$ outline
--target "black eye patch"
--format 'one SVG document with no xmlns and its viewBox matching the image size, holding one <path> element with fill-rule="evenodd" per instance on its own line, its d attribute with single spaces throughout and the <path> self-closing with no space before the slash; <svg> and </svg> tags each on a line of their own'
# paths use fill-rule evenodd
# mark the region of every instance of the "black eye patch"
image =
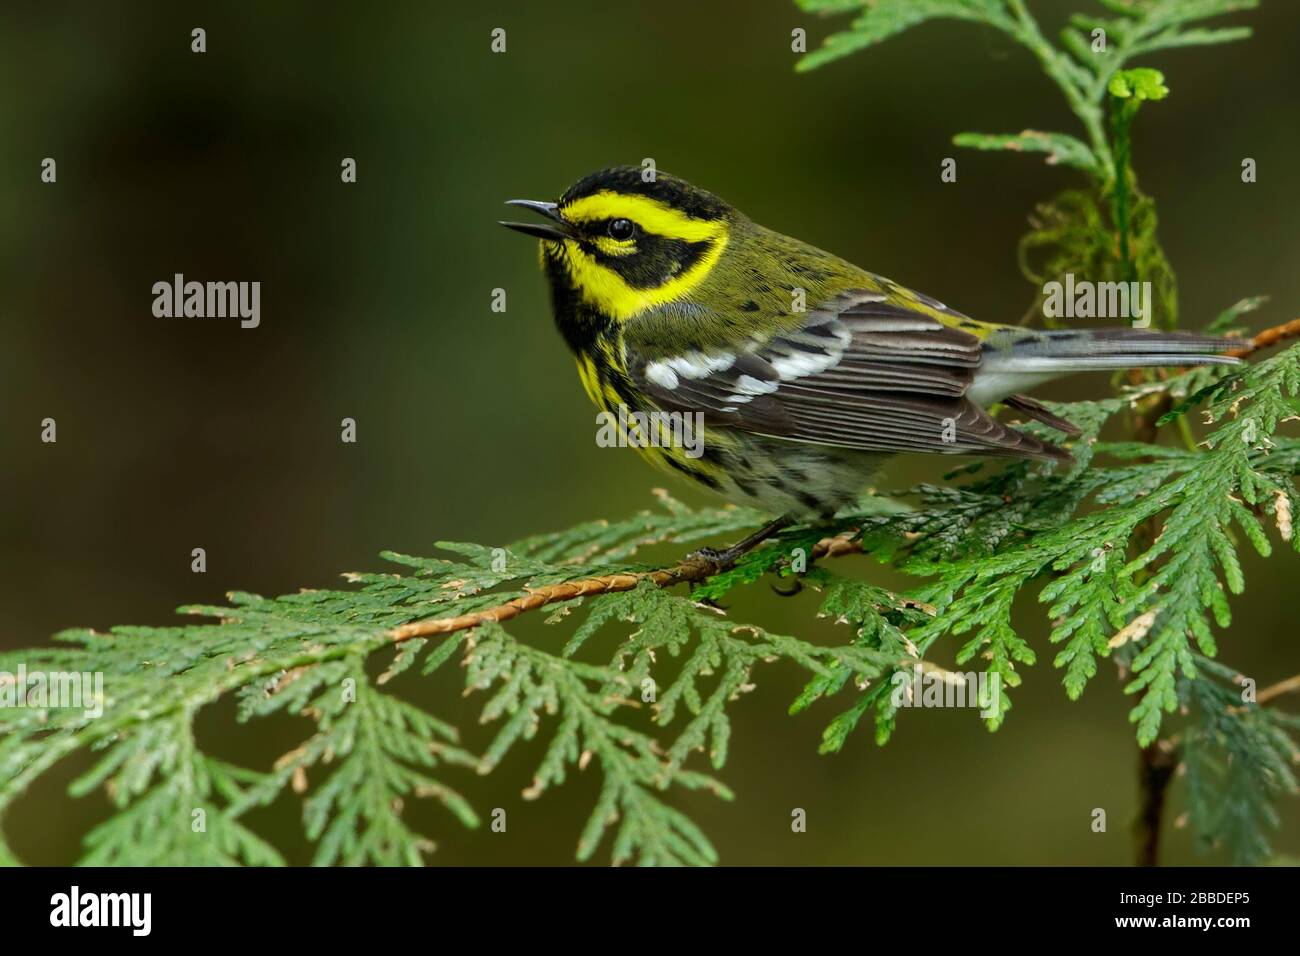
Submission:
<svg viewBox="0 0 1300 956">
<path fill-rule="evenodd" d="M 602 265 L 617 273 L 633 288 L 642 289 L 656 288 L 695 265 L 713 245 L 713 240 L 691 241 L 667 238 L 641 232 L 635 251 L 621 256 L 607 255 L 594 246 L 588 250 Z"/>
</svg>

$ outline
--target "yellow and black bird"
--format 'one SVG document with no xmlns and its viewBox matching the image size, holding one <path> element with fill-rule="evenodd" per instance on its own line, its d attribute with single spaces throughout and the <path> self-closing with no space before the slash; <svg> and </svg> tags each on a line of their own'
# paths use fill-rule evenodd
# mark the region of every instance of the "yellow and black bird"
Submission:
<svg viewBox="0 0 1300 956">
<path fill-rule="evenodd" d="M 583 177 L 555 202 L 511 200 L 543 217 L 543 222 L 501 224 L 541 240 L 541 262 L 550 285 L 556 325 L 576 357 L 582 385 L 598 407 L 608 412 L 699 414 L 704 425 L 702 455 L 640 435 L 630 441 L 651 459 L 738 503 L 753 505 L 782 517 L 732 548 L 709 556 L 728 561 L 796 518 L 825 518 L 856 501 L 884 459 L 901 451 L 1070 461 L 1066 450 L 996 421 L 986 410 L 998 402 L 1071 436 L 1079 429 L 1022 393 L 1048 380 L 1073 372 L 1148 366 L 1230 363 L 1231 340 L 1131 328 L 1034 330 L 979 321 L 806 243 L 760 226 L 716 196 L 666 173 L 647 178 L 640 167 L 615 167 Z"/>
</svg>

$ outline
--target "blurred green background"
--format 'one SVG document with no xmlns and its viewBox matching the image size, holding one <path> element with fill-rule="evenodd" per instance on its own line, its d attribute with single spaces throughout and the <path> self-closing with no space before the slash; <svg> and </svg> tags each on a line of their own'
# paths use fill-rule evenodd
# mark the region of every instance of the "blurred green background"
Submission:
<svg viewBox="0 0 1300 956">
<path fill-rule="evenodd" d="M 0 18 L 0 353 L 3 478 L 0 633 L 4 648 L 37 644 L 62 627 L 171 623 L 177 604 L 218 601 L 232 587 L 269 594 L 334 583 L 342 570 L 379 568 L 381 548 L 427 555 L 438 538 L 493 544 L 651 506 L 650 488 L 667 482 L 630 451 L 596 448 L 592 413 L 550 316 L 533 244 L 494 225 L 508 197 L 550 198 L 591 169 L 647 158 L 722 195 L 752 216 L 983 318 L 1016 321 L 1031 298 L 1013 255 L 1032 205 L 1080 179 L 1035 157 L 960 152 L 948 142 L 958 130 L 1076 129 L 1058 94 L 1026 53 L 990 30 L 941 21 L 807 75 L 794 74 L 789 31 L 803 25 L 813 45 L 832 28 L 781 0 L 741 5 L 720 2 L 447 4 L 159 3 L 9 5 Z M 1129 863 L 1137 756 L 1120 683 L 1106 666 L 1079 703 L 1067 703 L 1046 642 L 1044 609 L 1026 595 L 1019 619 L 1038 652 L 1004 729 L 993 736 L 966 710 L 905 713 L 894 741 L 882 750 L 860 732 L 842 755 L 819 758 L 815 748 L 835 703 L 786 717 L 799 678 L 780 667 L 758 672 L 758 689 L 736 707 L 731 760 L 722 775 L 738 799 L 682 798 L 729 864 Z M 1172 97 L 1141 112 L 1135 147 L 1141 185 L 1159 201 L 1162 240 L 1180 278 L 1184 323 L 1198 325 L 1246 294 L 1273 295 L 1256 326 L 1292 319 L 1300 299 L 1296 104 L 1300 5 L 1273 0 L 1236 20 L 1257 30 L 1250 42 L 1144 59 L 1165 71 Z M 481 812 L 507 808 L 508 833 L 466 832 L 435 807 L 407 811 L 440 842 L 433 863 L 567 863 L 595 794 L 594 770 L 531 804 L 519 798 L 540 753 L 523 747 L 486 779 L 450 775 Z M 1296 672 L 1295 613 L 1286 600 L 1300 564 L 1290 552 L 1253 562 L 1219 656 L 1267 684 Z M 103 797 L 71 802 L 62 791 L 84 760 L 62 764 L 11 811 L 10 843 L 29 862 L 70 862 Z M 194 279 L 262 281 L 262 327 L 241 331 L 237 321 L 153 318 L 151 285 L 179 271 Z M 204 742 L 216 752 L 262 767 L 302 738 L 301 722 L 235 725 L 225 704 L 203 716 Z M 490 739 L 452 669 L 396 686 L 464 727 L 471 749 Z M 759 587 L 734 612 L 816 641 L 847 637 L 813 618 L 813 598 L 779 599 Z M 295 806 L 285 800 L 252 820 L 297 860 L 307 859 Z M 886 477 L 891 488 L 940 473 L 931 461 L 898 461 Z M 1166 862 L 1200 862 L 1187 832 L 1169 829 Z M 1286 805 L 1278 849 L 1300 851 L 1300 811 Z M 1052 30 L 1087 0 L 1031 4 Z M 1071 382 L 1047 395 L 1078 398 L 1106 387 L 1098 378 Z M 560 631 L 526 623 L 516 633 L 558 646 Z M 38 182 L 43 157 L 58 160 L 58 185 Z M 57 418 L 58 444 L 39 443 L 40 420 Z M 341 158 L 357 158 L 359 183 L 340 183 Z M 358 420 L 358 444 L 338 441 L 343 416 Z M 958 182 L 940 183 L 942 157 L 958 157 Z M 808 833 L 790 833 L 791 807 L 808 810 Z M 191 548 L 207 549 L 207 575 L 190 573 Z M 207 29 L 208 53 L 190 53 L 190 29 Z M 508 53 L 489 53 L 492 28 L 507 29 Z M 1244 156 L 1258 160 L 1259 183 L 1240 183 Z M 1109 833 L 1090 832 L 1092 808 L 1108 810 Z M 508 289 L 508 312 L 489 311 L 493 288 Z M 897 581 L 861 558 L 854 572 Z"/>
</svg>

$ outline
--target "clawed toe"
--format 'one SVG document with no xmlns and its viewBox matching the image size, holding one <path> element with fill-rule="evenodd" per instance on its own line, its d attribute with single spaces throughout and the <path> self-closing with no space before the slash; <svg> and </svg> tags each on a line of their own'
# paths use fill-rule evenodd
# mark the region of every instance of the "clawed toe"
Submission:
<svg viewBox="0 0 1300 956">
<path fill-rule="evenodd" d="M 721 567 L 733 562 L 736 556 L 733 549 L 720 550 L 706 547 L 689 553 L 686 557 L 688 561 L 707 563 L 717 567 Z"/>
</svg>

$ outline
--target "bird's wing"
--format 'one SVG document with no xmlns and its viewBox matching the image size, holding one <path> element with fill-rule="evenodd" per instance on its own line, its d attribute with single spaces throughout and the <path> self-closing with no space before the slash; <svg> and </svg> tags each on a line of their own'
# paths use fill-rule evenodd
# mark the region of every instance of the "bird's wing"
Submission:
<svg viewBox="0 0 1300 956">
<path fill-rule="evenodd" d="M 960 328 L 963 317 L 938 304 L 867 289 L 845 292 L 810 312 L 799 328 L 749 340 L 731 350 L 692 350 L 676 355 L 647 358 L 634 333 L 625 335 L 627 367 L 637 385 L 664 410 L 705 413 L 707 422 L 788 440 L 877 452 L 921 452 L 1071 460 L 1065 450 L 998 423 L 966 396 L 983 358 L 980 337 Z M 944 322 L 934 316 L 936 307 L 944 312 Z"/>
</svg>

